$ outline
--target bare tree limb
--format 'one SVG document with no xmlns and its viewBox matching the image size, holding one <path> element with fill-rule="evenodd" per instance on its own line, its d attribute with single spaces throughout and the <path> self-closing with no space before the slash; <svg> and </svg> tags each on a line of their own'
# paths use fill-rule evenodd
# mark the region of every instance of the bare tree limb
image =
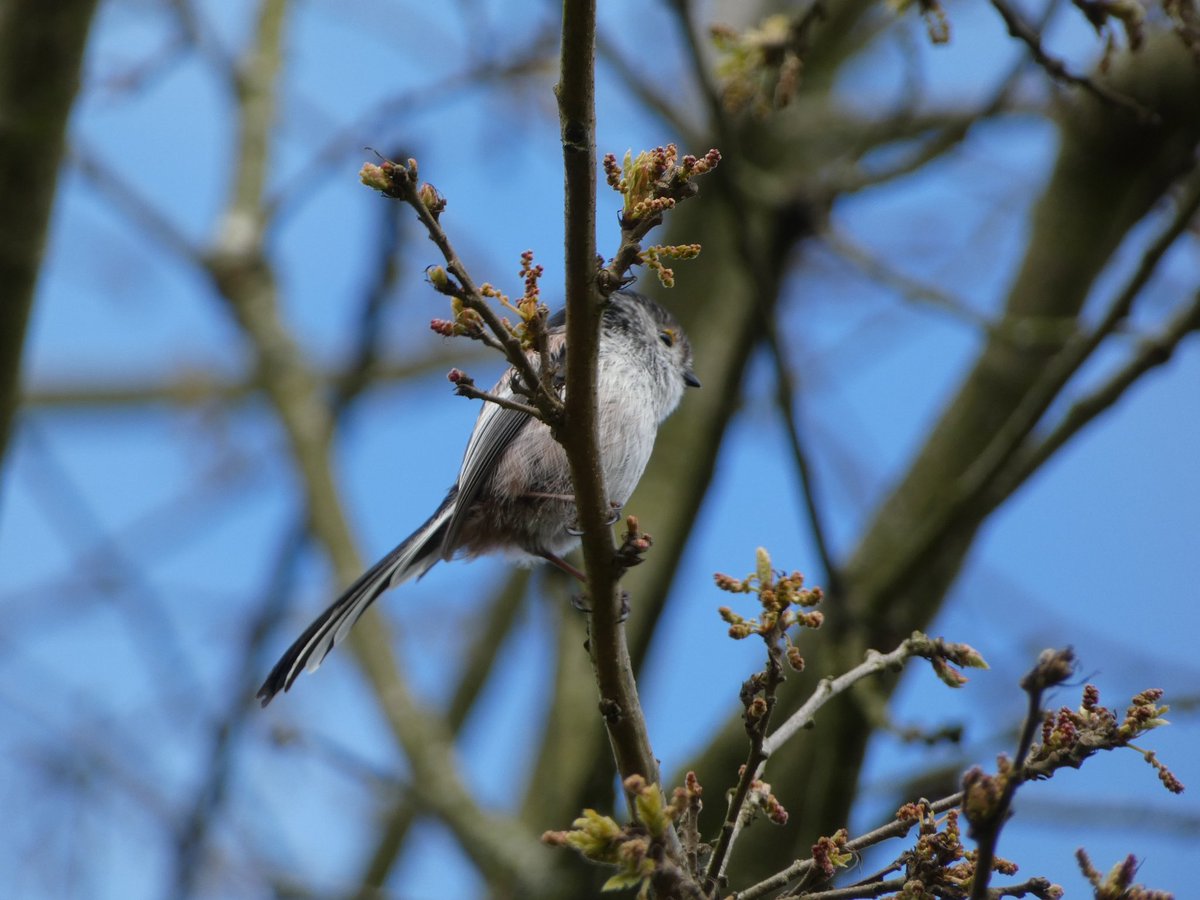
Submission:
<svg viewBox="0 0 1200 900">
<path fill-rule="evenodd" d="M 0 12 L 0 209 L 0 285 L 4 285 L 0 313 L 0 463 L 4 457 L 18 403 L 21 363 L 26 327 L 36 290 L 71 105 L 77 90 L 86 40 L 97 0 L 64 0 L 49 5 L 37 0 L 9 0 Z"/>
<path fill-rule="evenodd" d="M 362 150 L 363 136 L 374 132 L 385 124 L 406 121 L 412 116 L 446 101 L 465 91 L 497 85 L 512 86 L 513 80 L 541 72 L 552 48 L 550 32 L 540 32 L 505 60 L 498 61 L 490 57 L 451 75 L 437 83 L 422 85 L 384 100 L 323 141 L 299 171 L 266 200 L 266 210 L 271 219 L 295 214 L 303 203 L 313 196 L 311 185 L 321 172 L 345 157 Z"/>
<path fill-rule="evenodd" d="M 1026 762 L 1042 720 L 1042 698 L 1048 689 L 1061 683 L 1074 672 L 1074 653 L 1068 649 L 1059 651 L 1047 650 L 1043 652 L 1037 664 L 1022 680 L 1021 685 L 1027 696 L 1027 709 L 1015 756 L 1011 764 L 1010 776 L 1004 779 L 1001 794 L 985 815 L 971 817 L 970 835 L 978 841 L 974 877 L 970 896 L 971 900 L 987 900 L 995 853 L 1001 831 L 1008 819 L 1012 800 L 1022 781 Z M 964 785 L 967 789 L 969 812 L 971 795 L 968 781 L 964 778 Z"/>
<path fill-rule="evenodd" d="M 1081 430 L 1116 403 L 1142 376 L 1155 367 L 1166 364 L 1183 340 L 1200 330 L 1200 293 L 1193 301 L 1178 313 L 1159 334 L 1142 340 L 1133 356 L 1101 386 L 1073 403 L 1054 428 L 1034 446 L 1022 453 L 1014 467 L 1013 479 L 1024 482 Z"/>
<path fill-rule="evenodd" d="M 183 693 L 193 698 L 202 709 L 204 694 L 179 630 L 169 611 L 165 597 L 159 593 L 131 550 L 106 530 L 103 515 L 89 502 L 87 494 L 60 462 L 52 444 L 32 421 L 24 427 L 24 440 L 32 445 L 37 462 L 31 483 L 37 496 L 44 497 L 44 510 L 66 544 L 85 545 L 90 552 L 78 554 L 94 562 L 101 574 L 96 580 L 98 590 L 121 614 L 146 665 L 146 677 L 163 688 L 183 684 Z"/>
<path fill-rule="evenodd" d="M 991 0 L 992 5 L 1000 14 L 1010 34 L 1025 44 L 1035 62 L 1055 79 L 1084 89 L 1102 101 L 1131 113 L 1143 122 L 1155 122 L 1157 117 L 1153 111 L 1132 98 L 1111 88 L 1094 78 L 1073 73 L 1062 60 L 1049 54 L 1043 47 L 1040 36 L 1006 0 Z"/>
<path fill-rule="evenodd" d="M 826 515 L 818 495 L 809 455 L 797 416 L 794 380 L 781 346 L 777 331 L 773 326 L 769 331 L 768 341 L 775 366 L 776 392 L 776 403 L 783 417 L 796 470 L 800 479 L 805 511 L 824 573 L 823 584 L 834 597 L 839 596 L 842 590 L 840 569 L 829 541 Z"/>
<path fill-rule="evenodd" d="M 269 157 L 269 129 L 274 110 L 275 77 L 280 64 L 286 0 L 266 0 L 260 12 L 257 43 L 240 71 L 239 142 L 234 189 L 209 266 L 221 293 L 254 350 L 263 387 L 282 422 L 303 485 L 312 532 L 329 557 L 341 583 L 349 583 L 363 568 L 333 478 L 329 450 L 331 418 L 316 380 L 279 315 L 274 278 L 261 249 L 266 218 L 262 207 Z M 374 627 L 354 629 L 348 641 L 414 771 L 413 783 L 422 806 L 439 815 L 456 834 L 464 850 L 492 883 L 533 888 L 545 874 L 538 864 L 543 850 L 535 837 L 480 810 L 454 767 L 445 765 L 453 756 L 452 739 L 443 726 L 419 707 L 399 674 L 386 632 L 377 621 Z"/>
<path fill-rule="evenodd" d="M 226 796 L 239 740 L 258 704 L 247 693 L 241 692 L 227 699 L 225 709 L 210 731 L 210 747 L 204 758 L 206 769 L 177 828 L 174 843 L 174 864 L 172 897 L 183 898 L 192 896 L 205 865 L 208 836 L 218 811 Z M 254 683 L 263 660 L 263 651 L 273 625 L 291 593 L 301 551 L 307 542 L 307 529 L 297 528 L 284 537 L 256 615 L 250 622 L 236 667 L 242 676 L 237 683 Z"/>
<path fill-rule="evenodd" d="M 697 127 L 686 119 L 681 111 L 677 97 L 663 95 L 644 77 L 639 74 L 613 41 L 601 30 L 597 35 L 597 50 L 599 57 L 607 63 L 625 86 L 647 109 L 651 110 L 674 131 L 684 146 L 698 148 L 704 144 L 705 138 Z"/>
<path fill-rule="evenodd" d="M 1166 252 L 1190 224 L 1200 208 L 1200 166 L 1196 166 L 1186 181 L 1172 218 L 1149 245 L 1131 276 L 1110 303 L 1100 322 L 1088 332 L 1067 341 L 1065 347 L 1054 356 L 983 450 L 978 453 L 964 473 L 955 481 L 945 504 L 936 513 L 924 517 L 911 536 L 913 552 L 907 559 L 907 566 L 889 575 L 896 583 L 903 582 L 951 528 L 963 510 L 973 505 L 990 491 L 996 491 L 997 479 L 1004 480 L 1002 495 L 1006 496 L 1020 484 L 1001 476 L 1063 388 L 1103 342 L 1126 318 Z M 1148 358 L 1140 364 L 1149 369 Z M 1190 319 L 1185 317 L 1182 324 L 1187 325 Z"/>
<path fill-rule="evenodd" d="M 450 733 L 457 736 L 487 683 L 502 646 L 517 620 L 517 614 L 523 605 L 530 579 L 530 569 L 515 569 L 500 589 L 491 599 L 483 616 L 476 621 L 474 638 L 463 654 L 464 664 L 459 674 L 458 683 L 444 714 L 446 725 Z M 376 831 L 375 844 L 359 882 L 357 900 L 369 900 L 383 889 L 419 811 L 411 791 L 406 791 L 383 816 Z"/>
<path fill-rule="evenodd" d="M 595 203 L 596 199 L 595 100 L 594 95 L 596 0 L 566 0 L 563 10 L 560 80 L 556 88 L 559 105 L 565 176 L 565 247 L 568 366 L 565 403 L 566 425 L 560 435 L 569 462 L 580 525 L 590 604 L 589 649 L 600 695 L 600 705 L 622 780 L 636 773 L 661 788 L 661 779 L 640 704 L 624 632 L 613 538 L 609 522 L 610 508 L 598 450 L 596 387 L 599 339 L 603 307 L 596 285 Z"/>
<path fill-rule="evenodd" d="M 148 382 L 143 378 L 123 378 L 78 380 L 45 380 L 29 385 L 21 400 L 27 408 L 52 410 L 87 408 L 112 408 L 163 405 L 186 407 L 214 404 L 230 407 L 255 396 L 263 388 L 257 375 L 225 378 L 215 374 L 201 362 L 194 369 L 156 382 Z M 364 373 L 356 362 L 347 367 L 313 370 L 322 392 L 341 393 L 365 377 L 369 389 L 445 371 L 452 363 L 467 364 L 485 359 L 484 353 L 439 348 L 432 351 L 372 362 Z"/>
<path fill-rule="evenodd" d="M 755 900 L 785 887 L 791 882 L 807 874 L 815 868 L 814 859 L 808 858 L 796 862 L 771 876 L 745 889 L 730 894 L 727 900 Z M 846 842 L 845 847 L 847 851 L 856 853 L 889 839 L 905 836 L 917 823 L 910 819 L 895 819 L 886 824 Z M 930 813 L 937 814 L 961 805 L 963 795 L 959 792 L 929 804 Z"/>
</svg>

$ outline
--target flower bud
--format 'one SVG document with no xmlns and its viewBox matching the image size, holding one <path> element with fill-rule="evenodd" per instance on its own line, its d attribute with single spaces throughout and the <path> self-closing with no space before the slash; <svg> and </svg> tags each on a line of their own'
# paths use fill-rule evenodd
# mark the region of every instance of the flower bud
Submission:
<svg viewBox="0 0 1200 900">
<path fill-rule="evenodd" d="M 450 282 L 448 274 L 444 268 L 440 266 L 431 266 L 426 269 L 426 275 L 428 280 L 433 287 L 440 292 L 445 293 L 449 292 Z"/>
</svg>

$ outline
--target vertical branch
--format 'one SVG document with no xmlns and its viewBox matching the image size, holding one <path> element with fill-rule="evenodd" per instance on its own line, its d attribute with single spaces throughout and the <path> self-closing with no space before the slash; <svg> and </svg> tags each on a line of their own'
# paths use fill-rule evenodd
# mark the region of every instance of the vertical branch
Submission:
<svg viewBox="0 0 1200 900">
<path fill-rule="evenodd" d="M 595 223 L 596 161 L 594 91 L 596 0 L 563 0 L 560 82 L 555 88 L 559 106 L 564 168 L 566 330 L 570 361 L 566 374 L 566 426 L 558 433 L 570 460 L 593 606 L 602 607 L 614 586 L 611 574 L 606 574 L 615 548 L 607 525 L 608 505 L 596 438 L 596 396 L 599 335 L 603 305 L 595 287 L 596 254 Z"/>
<path fill-rule="evenodd" d="M 71 105 L 77 89 L 86 40 L 96 0 L 60 0 L 52 5 L 33 0 L 5 3 L 0 18 L 0 209 L 0 277 L 4 300 L 0 304 L 0 458 L 3 454 L 18 400 L 21 361 L 24 337 L 37 283 Z"/>
<path fill-rule="evenodd" d="M 805 512 L 817 552 L 824 570 L 824 581 L 827 591 L 835 597 L 842 596 L 841 572 L 830 545 L 827 519 L 820 505 L 809 455 L 805 446 L 796 412 L 795 387 L 773 318 L 769 315 L 763 317 L 766 323 L 767 339 L 776 371 L 776 403 L 783 418 L 797 474 L 800 480 Z"/>
<path fill-rule="evenodd" d="M 560 81 L 557 87 L 565 177 L 565 255 L 568 359 L 565 402 L 566 427 L 557 430 L 570 464 L 591 604 L 589 646 L 604 718 L 621 778 L 636 774 L 657 785 L 660 779 L 638 697 L 623 626 L 615 560 L 616 549 L 608 521 L 610 509 L 600 461 L 596 429 L 597 410 L 596 389 L 599 335 L 604 304 L 596 289 L 595 208 L 596 170 L 594 89 L 596 17 L 596 0 L 564 0 L 563 9 Z"/>
<path fill-rule="evenodd" d="M 984 778 L 975 768 L 964 776 L 964 809 L 970 825 L 969 834 L 978 842 L 974 877 L 972 881 L 971 900 L 986 900 L 991 895 L 988 889 L 1000 833 L 1009 818 L 1012 801 L 1016 791 L 1026 778 L 1025 767 L 1036 734 L 1042 722 L 1042 699 L 1046 691 L 1068 679 L 1075 672 L 1075 658 L 1072 649 L 1044 650 L 1035 666 L 1020 682 L 1028 697 L 1027 712 L 1019 739 L 1015 758 L 1001 779 L 1002 789 L 993 803 L 979 803 L 979 796 L 987 792 L 979 787 Z"/>
</svg>

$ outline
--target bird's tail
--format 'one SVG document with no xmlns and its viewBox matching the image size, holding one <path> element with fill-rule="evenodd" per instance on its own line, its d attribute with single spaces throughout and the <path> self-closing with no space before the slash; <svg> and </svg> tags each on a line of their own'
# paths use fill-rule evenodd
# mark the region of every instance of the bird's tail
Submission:
<svg viewBox="0 0 1200 900">
<path fill-rule="evenodd" d="M 288 690 L 302 670 L 316 670 L 330 650 L 343 639 L 366 609 L 386 590 L 405 581 L 424 575 L 442 556 L 442 536 L 453 513 L 455 494 L 453 489 L 436 513 L 412 535 L 364 573 L 324 612 L 307 628 L 282 656 L 264 682 L 257 695 L 265 707 L 278 692 Z"/>
</svg>

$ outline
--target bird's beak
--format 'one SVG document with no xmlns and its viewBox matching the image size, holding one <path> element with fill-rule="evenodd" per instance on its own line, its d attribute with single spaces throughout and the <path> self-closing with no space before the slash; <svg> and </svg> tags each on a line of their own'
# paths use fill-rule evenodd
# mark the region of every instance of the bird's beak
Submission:
<svg viewBox="0 0 1200 900">
<path fill-rule="evenodd" d="M 684 380 L 686 385 L 697 388 L 701 386 L 701 382 L 694 373 L 690 369 L 684 371 Z"/>
</svg>

